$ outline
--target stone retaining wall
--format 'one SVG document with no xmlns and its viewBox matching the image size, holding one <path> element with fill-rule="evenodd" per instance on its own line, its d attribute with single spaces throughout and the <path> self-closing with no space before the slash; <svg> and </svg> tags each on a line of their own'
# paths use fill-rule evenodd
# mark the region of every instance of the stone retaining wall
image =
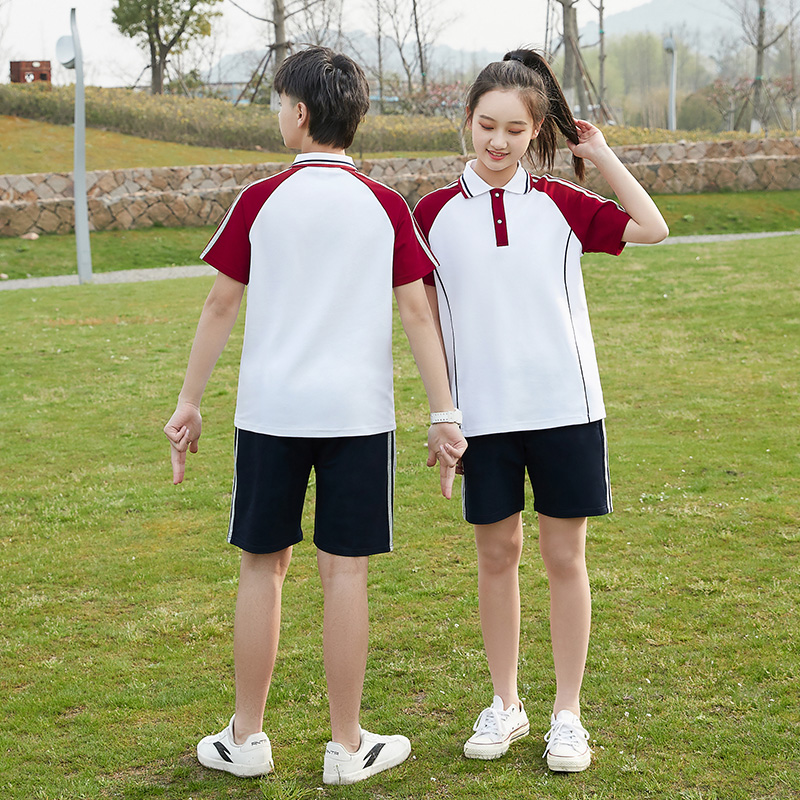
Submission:
<svg viewBox="0 0 800 800">
<path fill-rule="evenodd" d="M 136 169 L 94 172 L 86 176 L 91 229 L 96 230 L 129 229 L 155 226 L 196 226 L 217 224 L 242 186 L 284 170 L 286 163 Z M 699 193 L 703 192 L 800 189 L 800 137 L 794 139 L 636 145 L 615 148 L 617 154 L 649 192 L 657 194 Z M 71 172 L 0 176 L 0 236 L 17 236 L 27 233 L 67 233 L 74 229 L 73 185 Z M 466 159 L 456 156 L 429 159 L 415 158 L 359 162 L 362 172 L 397 189 L 412 206 L 422 195 L 459 177 Z M 608 195 L 610 190 L 595 168 L 588 166 L 585 187 L 602 194 Z M 552 174 L 571 179 L 570 153 L 565 150 L 559 152 Z"/>
</svg>

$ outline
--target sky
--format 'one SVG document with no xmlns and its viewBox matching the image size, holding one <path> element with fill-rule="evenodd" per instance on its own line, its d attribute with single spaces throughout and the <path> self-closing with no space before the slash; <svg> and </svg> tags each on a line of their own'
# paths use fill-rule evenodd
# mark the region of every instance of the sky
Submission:
<svg viewBox="0 0 800 800">
<path fill-rule="evenodd" d="M 147 54 L 131 40 L 121 35 L 110 20 L 114 0 L 0 0 L 0 83 L 9 81 L 9 61 L 51 60 L 54 84 L 72 83 L 74 73 L 60 66 L 55 54 L 55 44 L 59 38 L 70 34 L 70 8 L 75 7 L 79 34 L 84 56 L 84 73 L 87 84 L 107 86 L 133 85 L 148 62 Z M 458 49 L 504 51 L 522 44 L 542 44 L 545 36 L 546 0 L 501 0 L 491 4 L 485 0 L 436 0 L 437 15 L 444 20 L 451 20 L 436 41 Z M 224 17 L 215 25 L 215 46 L 220 55 L 261 48 L 265 39 L 265 26 L 253 20 L 226 0 L 223 0 Z M 369 0 L 345 0 L 347 29 L 370 28 L 371 13 Z M 648 0 L 605 0 L 605 16 L 644 4 Z M 580 0 L 578 5 L 579 25 L 595 18 L 597 14 L 588 0 Z M 261 15 L 268 0 L 237 0 L 239 5 Z"/>
</svg>

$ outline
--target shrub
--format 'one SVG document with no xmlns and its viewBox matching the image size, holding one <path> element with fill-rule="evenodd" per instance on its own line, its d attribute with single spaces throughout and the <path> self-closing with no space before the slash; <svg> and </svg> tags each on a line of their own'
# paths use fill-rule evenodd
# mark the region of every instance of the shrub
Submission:
<svg viewBox="0 0 800 800">
<path fill-rule="evenodd" d="M 157 96 L 130 90 L 88 87 L 86 91 L 86 120 L 88 126 L 146 138 L 209 147 L 281 151 L 283 147 L 276 114 L 261 106 L 234 106 L 225 101 L 211 98 L 191 98 L 168 95 Z M 446 151 L 460 154 L 459 121 L 440 116 L 404 115 L 369 115 L 360 127 L 352 149 L 353 153 Z M 46 84 L 0 84 L 0 114 L 68 125 L 74 120 L 74 91 L 72 87 L 52 87 Z M 659 143 L 685 140 L 698 141 L 752 138 L 750 134 L 739 132 L 712 133 L 706 130 L 683 131 L 608 126 L 603 130 L 611 145 Z"/>
<path fill-rule="evenodd" d="M 157 96 L 129 90 L 86 87 L 86 122 L 88 126 L 146 138 L 200 146 L 281 151 L 283 147 L 276 114 L 260 106 L 234 106 L 225 101 L 207 98 L 189 98 L 169 95 Z M 453 123 L 439 117 L 369 116 L 359 129 L 354 149 L 369 152 L 389 150 L 458 150 L 458 135 Z M 70 87 L 51 87 L 44 85 L 0 84 L 0 114 L 16 116 L 59 124 L 72 124 L 74 117 L 74 90 Z"/>
</svg>

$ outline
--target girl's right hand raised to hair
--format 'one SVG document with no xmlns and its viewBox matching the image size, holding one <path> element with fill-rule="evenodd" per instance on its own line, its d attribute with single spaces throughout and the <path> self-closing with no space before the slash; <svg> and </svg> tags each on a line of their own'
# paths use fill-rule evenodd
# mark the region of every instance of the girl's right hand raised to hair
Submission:
<svg viewBox="0 0 800 800">
<path fill-rule="evenodd" d="M 577 144 L 567 141 L 567 145 L 571 151 L 573 155 L 591 161 L 603 150 L 608 148 L 604 135 L 596 126 L 589 122 L 584 120 L 576 119 L 575 122 L 579 140 Z"/>
</svg>

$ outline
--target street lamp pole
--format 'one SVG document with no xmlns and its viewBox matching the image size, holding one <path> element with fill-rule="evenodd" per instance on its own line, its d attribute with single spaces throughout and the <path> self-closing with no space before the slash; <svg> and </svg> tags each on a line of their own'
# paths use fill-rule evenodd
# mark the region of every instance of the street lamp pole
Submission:
<svg viewBox="0 0 800 800">
<path fill-rule="evenodd" d="M 74 170 L 73 175 L 75 228 L 78 274 L 80 283 L 92 283 L 92 268 L 89 232 L 88 207 L 86 184 L 85 133 L 85 94 L 82 53 L 76 20 L 76 11 L 73 7 L 70 13 L 71 37 L 61 37 L 56 44 L 57 55 L 62 64 L 69 69 L 75 69 L 76 77 L 74 127 Z"/>
</svg>

